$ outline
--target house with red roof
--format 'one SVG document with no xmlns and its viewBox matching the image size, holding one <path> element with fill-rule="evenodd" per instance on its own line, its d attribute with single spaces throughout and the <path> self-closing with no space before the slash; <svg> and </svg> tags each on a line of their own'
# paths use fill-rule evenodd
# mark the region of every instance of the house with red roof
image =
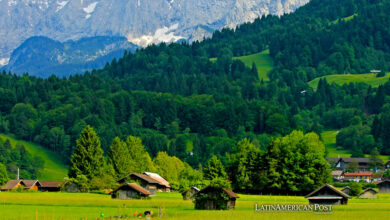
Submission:
<svg viewBox="0 0 390 220">
<path fill-rule="evenodd" d="M 344 180 L 347 181 L 351 181 L 358 182 L 362 181 L 366 182 L 370 182 L 372 181 L 373 173 L 369 172 L 354 173 L 350 173 L 346 172 L 345 174 L 344 172 Z"/>
</svg>

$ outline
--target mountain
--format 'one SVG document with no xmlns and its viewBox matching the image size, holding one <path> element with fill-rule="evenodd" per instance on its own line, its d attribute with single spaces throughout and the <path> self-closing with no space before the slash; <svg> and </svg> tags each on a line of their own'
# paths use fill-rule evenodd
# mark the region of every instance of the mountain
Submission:
<svg viewBox="0 0 390 220">
<path fill-rule="evenodd" d="M 31 37 L 11 53 L 11 58 L 7 66 L 4 67 L 5 70 L 20 74 L 27 72 L 32 75 L 46 77 L 55 74 L 58 76 L 67 76 L 76 73 L 82 73 L 87 70 L 101 68 L 108 62 L 123 55 L 126 50 L 134 52 L 137 46 L 127 41 L 126 37 L 95 37 L 83 38 L 77 41 L 70 40 L 63 43 L 51 39 L 46 37 L 38 36 L 40 37 Z"/>
<path fill-rule="evenodd" d="M 254 20 L 255 18 L 265 14 L 275 14 L 280 15 L 291 12 L 300 6 L 308 2 L 309 0 L 176 0 L 41 0 L 0 0 L 0 51 L 0 65 L 5 65 L 9 62 L 12 51 L 29 38 L 35 36 L 45 36 L 56 41 L 64 42 L 70 40 L 77 40 L 84 37 L 105 36 L 123 36 L 135 44 L 142 46 L 163 41 L 168 42 L 183 39 L 192 41 L 201 39 L 205 36 L 210 36 L 214 30 L 227 26 L 234 27 L 238 24 Z"/>
</svg>

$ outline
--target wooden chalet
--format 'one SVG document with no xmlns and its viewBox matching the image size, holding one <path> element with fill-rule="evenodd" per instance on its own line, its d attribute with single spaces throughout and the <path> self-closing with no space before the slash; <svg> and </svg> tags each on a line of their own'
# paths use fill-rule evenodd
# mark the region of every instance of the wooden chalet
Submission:
<svg viewBox="0 0 390 220">
<path fill-rule="evenodd" d="M 351 195 L 351 187 L 349 186 L 345 186 L 347 187 L 344 187 L 341 191 L 348 195 Z"/>
<path fill-rule="evenodd" d="M 384 181 L 383 181 L 377 184 L 379 189 L 379 193 L 390 193 L 390 180 L 386 180 Z"/>
<path fill-rule="evenodd" d="M 135 183 L 127 183 L 114 190 L 111 194 L 112 198 L 123 199 L 140 199 L 148 197 L 148 196 L 152 194 L 147 190 Z"/>
<path fill-rule="evenodd" d="M 236 199 L 240 197 L 237 194 L 230 190 L 225 188 L 208 186 L 197 193 L 195 195 L 195 209 L 209 210 L 213 210 L 234 209 L 235 207 Z"/>
<path fill-rule="evenodd" d="M 61 191 L 61 190 L 65 183 L 65 181 L 40 181 L 41 186 L 39 188 L 40 191 L 55 192 Z"/>
<path fill-rule="evenodd" d="M 377 197 L 377 191 L 371 188 L 369 188 L 363 191 L 363 192 L 359 194 L 359 198 L 364 199 L 376 199 Z"/>
<path fill-rule="evenodd" d="M 146 175 L 158 182 L 160 184 L 157 187 L 157 191 L 162 192 L 170 192 L 170 187 L 171 189 L 169 182 L 159 175 L 160 174 L 148 172 L 144 172 L 144 175 Z"/>
<path fill-rule="evenodd" d="M 151 193 L 151 195 L 155 195 L 160 184 L 159 182 L 152 178 L 144 174 L 137 174 L 133 173 L 117 181 L 117 182 L 121 184 L 125 184 L 128 181 L 134 181 L 139 183 L 141 187 L 142 187 Z"/>
<path fill-rule="evenodd" d="M 338 205 L 343 204 L 341 205 L 346 205 L 350 196 L 343 192 L 338 190 L 334 187 L 328 184 L 326 184 L 309 194 L 305 197 L 309 200 L 309 204 L 327 204 Z"/>
<path fill-rule="evenodd" d="M 1 188 L 1 191 L 10 191 L 15 190 L 21 187 L 23 187 L 23 190 L 34 191 L 38 191 L 38 190 L 41 185 L 39 181 L 37 180 L 26 180 L 20 179 L 18 180 L 9 180 L 6 185 Z"/>
</svg>

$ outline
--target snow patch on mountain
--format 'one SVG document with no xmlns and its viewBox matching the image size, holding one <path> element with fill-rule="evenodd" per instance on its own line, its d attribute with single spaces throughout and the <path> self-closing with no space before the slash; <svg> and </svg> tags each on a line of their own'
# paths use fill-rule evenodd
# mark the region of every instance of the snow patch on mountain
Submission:
<svg viewBox="0 0 390 220">
<path fill-rule="evenodd" d="M 57 1 L 58 6 L 57 7 L 56 12 L 58 12 L 62 9 L 67 5 L 69 1 L 61 1 L 59 2 Z"/>
<path fill-rule="evenodd" d="M 83 11 L 88 14 L 86 16 L 85 18 L 88 19 L 90 18 L 92 13 L 94 12 L 96 7 L 98 3 L 99 2 L 94 2 L 90 4 L 87 7 L 83 8 Z"/>
<path fill-rule="evenodd" d="M 151 44 L 155 44 L 161 42 L 175 42 L 181 39 L 185 39 L 185 37 L 177 35 L 176 36 L 174 30 L 178 29 L 179 25 L 178 23 L 175 24 L 169 27 L 164 26 L 164 27 L 157 29 L 153 35 L 144 35 L 140 37 L 136 38 L 133 38 L 131 34 L 128 34 L 127 37 L 128 41 L 140 46 L 147 46 Z"/>
</svg>

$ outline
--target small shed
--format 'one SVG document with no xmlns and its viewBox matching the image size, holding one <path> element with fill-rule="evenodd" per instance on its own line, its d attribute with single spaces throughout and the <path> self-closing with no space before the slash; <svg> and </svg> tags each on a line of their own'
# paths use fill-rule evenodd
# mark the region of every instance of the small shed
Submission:
<svg viewBox="0 0 390 220">
<path fill-rule="evenodd" d="M 118 183 L 122 184 L 126 184 L 128 180 L 129 181 L 134 181 L 139 183 L 141 187 L 142 187 L 151 193 L 151 195 L 155 195 L 160 185 L 160 183 L 156 180 L 144 174 L 139 174 L 133 173 L 117 181 Z"/>
<path fill-rule="evenodd" d="M 377 191 L 373 190 L 375 189 L 369 188 L 363 191 L 363 192 L 359 194 L 359 198 L 364 199 L 376 199 L 377 197 Z"/>
<path fill-rule="evenodd" d="M 146 175 L 153 179 L 159 183 L 157 186 L 157 191 L 162 192 L 170 192 L 170 187 L 171 189 L 169 182 L 159 175 L 160 174 L 148 172 L 144 172 L 144 175 Z"/>
<path fill-rule="evenodd" d="M 234 209 L 235 207 L 236 199 L 240 197 L 237 194 L 230 190 L 225 188 L 208 186 L 197 193 L 195 195 L 195 209 L 210 210 L 221 210 Z"/>
<path fill-rule="evenodd" d="M 345 186 L 347 187 L 344 187 L 341 191 L 348 195 L 351 195 L 351 187 L 349 186 Z"/>
<path fill-rule="evenodd" d="M 49 192 L 56 192 L 61 191 L 61 190 L 65 183 L 65 181 L 40 181 L 41 186 L 39 188 L 40 191 Z"/>
<path fill-rule="evenodd" d="M 384 180 L 386 181 L 383 181 L 377 184 L 379 188 L 379 193 L 390 193 L 390 181 L 388 180 Z"/>
<path fill-rule="evenodd" d="M 186 200 L 193 200 L 196 193 L 197 193 L 201 190 L 197 188 L 198 187 L 192 186 L 191 188 L 183 192 L 182 193 L 183 199 Z"/>
<path fill-rule="evenodd" d="M 148 197 L 151 193 L 137 184 L 135 183 L 126 183 L 115 190 L 111 193 L 112 197 L 112 198 L 125 199 L 140 199 Z"/>
<path fill-rule="evenodd" d="M 36 192 L 41 185 L 39 181 L 37 180 L 26 180 L 20 179 L 18 180 L 9 180 L 6 185 L 1 188 L 1 191 L 10 191 L 18 189 L 19 187 L 23 187 L 23 190 L 33 191 L 35 190 Z"/>
<path fill-rule="evenodd" d="M 327 204 L 338 205 L 343 204 L 341 205 L 346 205 L 350 196 L 343 192 L 338 190 L 334 187 L 328 184 L 326 184 L 309 194 L 305 197 L 309 200 L 309 204 Z"/>
</svg>

